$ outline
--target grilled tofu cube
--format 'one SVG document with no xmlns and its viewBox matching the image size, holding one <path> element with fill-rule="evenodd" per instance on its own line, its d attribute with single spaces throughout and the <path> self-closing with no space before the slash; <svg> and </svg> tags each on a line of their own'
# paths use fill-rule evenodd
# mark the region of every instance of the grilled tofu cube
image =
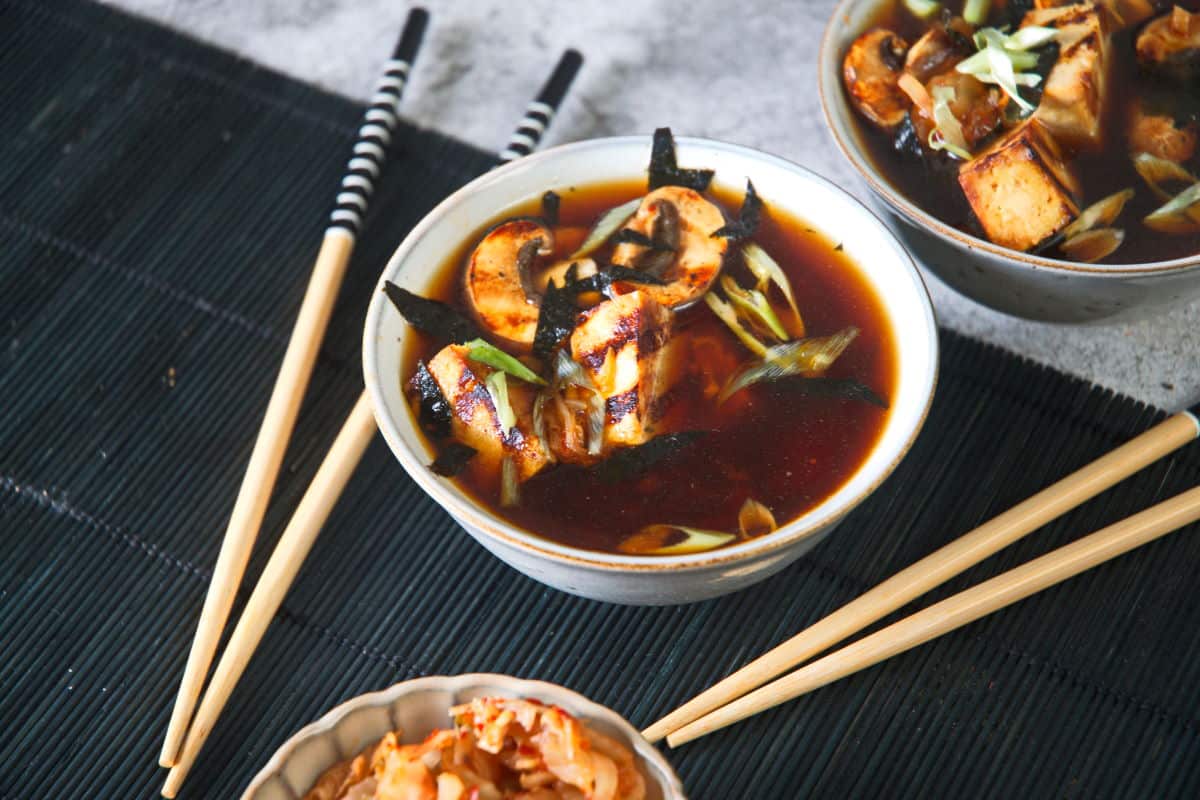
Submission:
<svg viewBox="0 0 1200 800">
<path fill-rule="evenodd" d="M 449 345 L 437 353 L 428 363 L 428 369 L 451 407 L 451 431 L 455 439 L 478 451 L 475 461 L 494 469 L 506 453 L 513 458 L 521 481 L 529 480 L 550 462 L 542 443 L 532 431 L 532 409 L 535 393 L 533 387 L 516 378 L 506 377 L 509 401 L 517 420 L 516 424 L 505 436 L 494 403 L 484 381 L 495 369 L 468 358 L 469 348 L 462 345 Z"/>
<path fill-rule="evenodd" d="M 1100 7 L 1092 1 L 1051 8 L 1030 10 L 1023 18 L 1021 28 L 1035 25 L 1059 29 L 1059 55 L 1044 83 L 1042 99 L 1035 114 L 1064 146 L 1095 149 L 1103 144 L 1102 124 L 1107 104 L 1110 41 Z"/>
<path fill-rule="evenodd" d="M 570 338 L 571 356 L 583 367 L 605 400 L 606 412 L 604 435 L 604 447 L 640 445 L 654 436 L 653 426 L 658 417 L 657 401 L 664 388 L 664 377 L 673 313 L 643 292 L 635 291 L 606 301 L 588 310 Z"/>
<path fill-rule="evenodd" d="M 1153 16 L 1155 12 L 1152 0 L 1099 0 L 1099 4 L 1108 15 L 1108 19 L 1112 30 L 1119 30 L 1133 26 Z M 1034 9 L 1049 9 L 1076 4 L 1077 0 L 1035 0 Z"/>
<path fill-rule="evenodd" d="M 958 179 L 969 203 L 991 241 L 1016 250 L 1027 250 L 1059 231 L 1080 213 L 1074 198 L 1078 195 L 1078 182 L 1065 163 L 1053 138 L 1038 120 L 1030 119 L 975 157 L 960 167 Z"/>
</svg>

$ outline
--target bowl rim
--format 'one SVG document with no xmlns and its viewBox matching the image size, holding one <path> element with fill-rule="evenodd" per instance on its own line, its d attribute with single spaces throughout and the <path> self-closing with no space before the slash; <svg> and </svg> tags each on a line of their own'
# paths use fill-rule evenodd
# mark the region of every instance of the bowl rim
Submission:
<svg viewBox="0 0 1200 800">
<path fill-rule="evenodd" d="M 562 685 L 540 680 L 520 678 L 504 674 L 479 672 L 454 675 L 433 675 L 402 681 L 380 690 L 357 695 L 335 706 L 294 733 L 278 747 L 272 756 L 256 774 L 242 794 L 242 800 L 249 800 L 270 780 L 281 775 L 283 767 L 302 744 L 316 737 L 331 734 L 349 714 L 364 708 L 391 706 L 402 697 L 422 691 L 466 691 L 473 685 L 498 684 L 508 686 L 507 690 L 521 697 L 549 701 L 556 692 L 569 695 L 573 708 L 565 709 L 575 717 L 600 718 L 620 729 L 627 737 L 636 755 L 654 765 L 659 773 L 670 782 L 662 787 L 674 793 L 662 800 L 681 800 L 687 796 L 683 784 L 662 752 L 647 741 L 631 723 L 614 710 Z"/>
<path fill-rule="evenodd" d="M 846 103 L 840 78 L 835 78 L 838 88 L 838 100 L 831 99 L 825 90 L 826 66 L 836 69 L 841 59 L 831 60 L 836 36 L 842 32 L 838 24 L 849 8 L 857 4 L 869 2 L 879 5 L 893 0 L 838 0 L 822 36 L 817 58 L 816 81 L 826 128 L 838 148 L 868 186 L 893 209 L 919 228 L 926 229 L 954 245 L 969 250 L 981 250 L 1024 266 L 1072 274 L 1084 274 L 1094 277 L 1126 278 L 1164 273 L 1181 273 L 1200 269 L 1200 253 L 1168 260 L 1124 264 L 1096 265 L 1051 258 L 1011 249 L 961 231 L 931 215 L 909 200 L 875 169 L 869 158 L 862 150 L 851 121 L 850 143 L 839 133 L 832 104 L 841 101 L 851 119 L 855 113 Z"/>
<path fill-rule="evenodd" d="M 460 524 L 464 521 L 507 546 L 529 555 L 597 572 L 620 573 L 696 572 L 722 565 L 767 557 L 836 525 L 876 490 L 905 458 L 925 424 L 935 393 L 940 369 L 938 328 L 927 286 L 910 253 L 893 231 L 863 202 L 824 177 L 800 165 L 754 148 L 707 138 L 675 136 L 676 145 L 729 151 L 795 174 L 842 196 L 862 217 L 893 244 L 897 265 L 905 270 L 923 301 L 920 314 L 929 340 L 927 357 L 931 367 L 925 380 L 923 405 L 893 458 L 881 468 L 876 478 L 852 497 L 835 513 L 814 519 L 827 504 L 828 499 L 768 535 L 703 553 L 667 556 L 638 556 L 605 553 L 565 545 L 528 532 L 502 519 L 497 525 L 470 495 L 457 496 L 443 480 L 434 476 L 398 433 L 397 421 L 388 413 L 374 364 L 378 362 L 379 339 L 376 335 L 385 306 L 383 282 L 394 275 L 410 250 L 465 197 L 500 180 L 513 170 L 528 169 L 578 151 L 635 146 L 649 148 L 651 137 L 646 135 L 595 138 L 553 147 L 524 157 L 482 174 L 448 196 L 415 225 L 390 257 L 373 294 L 364 326 L 363 355 L 364 377 L 378 427 L 392 451 L 412 479 Z M 888 308 L 889 299 L 877 291 L 884 308 Z"/>
</svg>

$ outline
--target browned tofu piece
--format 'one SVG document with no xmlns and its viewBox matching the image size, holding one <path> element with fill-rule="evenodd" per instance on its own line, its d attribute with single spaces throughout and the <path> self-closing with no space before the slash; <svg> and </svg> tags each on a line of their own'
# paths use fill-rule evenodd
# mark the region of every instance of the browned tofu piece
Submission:
<svg viewBox="0 0 1200 800">
<path fill-rule="evenodd" d="M 1100 7 L 1096 3 L 1084 2 L 1052 8 L 1031 10 L 1023 18 L 1021 28 L 1035 25 L 1059 29 L 1059 57 L 1045 79 L 1042 97 L 1035 114 L 1064 146 L 1089 149 L 1100 148 L 1103 142 L 1103 120 L 1107 105 L 1110 40 Z"/>
<path fill-rule="evenodd" d="M 639 445 L 653 437 L 658 414 L 658 400 L 663 387 L 673 313 L 644 292 L 635 291 L 606 301 L 588 310 L 570 338 L 571 356 L 583 367 L 605 400 L 606 411 L 604 447 Z"/>
<path fill-rule="evenodd" d="M 852 103 L 859 112 L 878 127 L 888 129 L 900 125 L 908 109 L 909 101 L 898 85 L 908 47 L 907 42 L 888 29 L 875 28 L 859 36 L 849 47 L 843 61 L 843 81 Z"/>
<path fill-rule="evenodd" d="M 1053 138 L 1037 119 L 1030 119 L 959 168 L 959 183 L 990 241 L 1017 250 L 1026 251 L 1060 230 L 1078 215 L 1075 198 L 1078 194 L 1078 182 L 1065 163 Z"/>
<path fill-rule="evenodd" d="M 1155 9 L 1151 0 L 1099 0 L 1099 4 L 1107 16 L 1110 26 L 1110 30 L 1120 30 L 1137 24 L 1154 15 Z M 1076 4 L 1077 0 L 1035 0 L 1034 9 L 1049 9 Z"/>
<path fill-rule="evenodd" d="M 518 423 L 505 435 L 502 431 L 495 405 L 484 381 L 495 369 L 468 358 L 469 347 L 461 345 L 449 345 L 437 353 L 428 363 L 428 368 L 452 409 L 451 431 L 455 439 L 479 452 L 474 459 L 488 468 L 496 468 L 505 453 L 513 458 L 521 481 L 529 479 L 549 463 L 549 457 L 539 439 L 532 431 L 532 408 L 535 395 L 534 387 L 516 378 L 506 376 L 509 400 Z"/>
</svg>

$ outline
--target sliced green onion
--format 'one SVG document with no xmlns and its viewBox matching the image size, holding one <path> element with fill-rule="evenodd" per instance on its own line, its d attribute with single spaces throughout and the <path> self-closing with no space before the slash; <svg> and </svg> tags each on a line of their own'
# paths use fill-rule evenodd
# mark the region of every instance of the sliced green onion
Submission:
<svg viewBox="0 0 1200 800">
<path fill-rule="evenodd" d="M 568 259 L 575 259 L 592 253 L 601 246 L 635 214 L 641 203 L 641 198 L 636 198 L 628 202 L 609 210 L 599 218 L 581 245 Z"/>
<path fill-rule="evenodd" d="M 719 547 L 735 540 L 736 535 L 722 532 L 676 525 L 648 525 L 621 542 L 618 548 L 621 552 L 636 555 L 681 555 L 702 552 Z M 665 544 L 676 532 L 682 532 L 687 537 L 680 541 L 669 545 Z"/>
<path fill-rule="evenodd" d="M 1108 225 L 1118 217 L 1125 205 L 1134 195 L 1134 189 L 1126 189 L 1108 196 L 1090 206 L 1081 213 L 1078 218 L 1063 229 L 1063 238 L 1068 239 L 1097 227 Z"/>
<path fill-rule="evenodd" d="M 547 382 L 514 357 L 482 339 L 478 338 L 465 343 L 466 347 L 470 348 L 468 352 L 469 359 L 482 363 L 527 382 L 545 386 Z"/>
<path fill-rule="evenodd" d="M 936 86 L 932 92 L 933 104 L 933 118 L 936 126 L 929 136 L 929 146 L 935 150 L 945 150 L 964 160 L 971 158 L 970 150 L 960 123 L 951 110 L 950 103 L 957 97 L 954 88 L 950 86 Z"/>
<path fill-rule="evenodd" d="M 516 416 L 509 399 L 506 375 L 503 371 L 497 371 L 488 375 L 485 381 L 485 385 L 494 405 L 503 436 L 507 437 L 512 428 L 516 426 Z"/>
<path fill-rule="evenodd" d="M 767 350 L 761 362 L 753 362 L 745 366 L 730 379 L 718 398 L 718 402 L 722 403 L 735 393 L 755 383 L 771 381 L 790 376 L 823 372 L 828 369 L 854 340 L 860 331 L 857 327 L 851 326 L 825 337 L 814 337 L 774 346 Z"/>
<path fill-rule="evenodd" d="M 905 7 L 913 14 L 919 18 L 926 19 L 937 13 L 941 6 L 936 0 L 904 0 Z"/>
<path fill-rule="evenodd" d="M 751 242 L 744 245 L 742 251 L 744 263 L 758 281 L 756 287 L 758 291 L 765 292 L 769 282 L 775 283 L 787 300 L 792 310 L 798 329 L 798 335 L 803 336 L 804 326 L 791 285 L 781 266 L 758 244 Z"/>
<path fill-rule="evenodd" d="M 502 456 L 500 475 L 501 479 L 500 492 L 500 506 L 505 507 L 514 507 L 520 504 L 519 478 L 516 464 L 511 455 Z"/>
<path fill-rule="evenodd" d="M 763 535 L 776 529 L 777 525 L 774 515 L 768 507 L 753 498 L 748 497 L 740 509 L 738 515 L 738 522 L 739 532 L 742 538 L 747 539 Z"/>
<path fill-rule="evenodd" d="M 554 382 L 556 386 L 567 384 L 577 385 L 586 388 L 594 388 L 593 382 L 580 364 L 571 357 L 565 348 L 559 350 L 556 356 Z"/>
<path fill-rule="evenodd" d="M 1033 110 L 1034 106 L 1020 95 L 1017 85 L 1015 71 L 1011 56 L 1001 48 L 988 45 L 983 52 L 987 54 L 990 76 L 994 81 L 1023 111 L 1027 113 Z"/>
<path fill-rule="evenodd" d="M 765 296 L 760 291 L 742 288 L 732 277 L 726 275 L 721 277 L 721 285 L 729 300 L 741 315 L 752 322 L 758 322 L 780 341 L 785 341 L 790 337 Z"/>
<path fill-rule="evenodd" d="M 1011 51 L 1026 51 L 1041 47 L 1055 40 L 1059 33 L 1058 29 L 1044 26 L 1028 26 L 1020 29 L 1015 32 L 1004 37 L 1003 44 L 1004 48 Z"/>
<path fill-rule="evenodd" d="M 1200 183 L 1196 183 L 1180 193 L 1167 203 L 1143 219 L 1144 223 L 1151 228 L 1162 232 L 1176 234 L 1200 232 Z"/>
<path fill-rule="evenodd" d="M 1172 199 L 1176 193 L 1169 190 L 1165 185 L 1172 182 L 1184 187 L 1196 181 L 1196 177 L 1181 165 L 1175 162 L 1143 152 L 1134 156 L 1133 163 L 1136 170 L 1155 194 L 1164 201 Z"/>
<path fill-rule="evenodd" d="M 588 428 L 587 433 L 587 449 L 589 455 L 599 455 L 602 451 L 604 436 L 604 427 L 607 417 L 606 401 L 599 391 L 593 390 L 589 394 L 587 413 Z"/>
<path fill-rule="evenodd" d="M 714 313 L 737 337 L 747 348 L 760 357 L 766 357 L 767 347 L 744 328 L 739 321 L 733 306 L 717 297 L 714 292 L 710 291 L 704 295 L 705 302 Z"/>
<path fill-rule="evenodd" d="M 962 14 L 963 19 L 972 25 L 977 26 L 982 25 L 986 20 L 987 15 L 990 9 L 991 0 L 966 0 Z"/>
<path fill-rule="evenodd" d="M 1109 255 L 1121 246 L 1125 237 L 1125 231 L 1114 228 L 1105 227 L 1085 231 L 1077 234 L 1063 241 L 1059 248 L 1062 252 L 1073 260 L 1085 263 L 1093 263 Z"/>
</svg>

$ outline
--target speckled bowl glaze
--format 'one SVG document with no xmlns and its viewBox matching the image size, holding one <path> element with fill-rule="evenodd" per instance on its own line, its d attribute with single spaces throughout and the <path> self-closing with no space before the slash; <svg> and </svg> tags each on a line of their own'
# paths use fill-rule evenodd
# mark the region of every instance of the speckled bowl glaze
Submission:
<svg viewBox="0 0 1200 800">
<path fill-rule="evenodd" d="M 636 753 L 647 783 L 647 800 L 686 800 L 685 790 L 664 756 L 617 713 L 563 687 L 546 682 L 526 680 L 498 674 L 468 674 L 456 676 L 434 676 L 403 682 L 381 691 L 362 695 L 339 705 L 286 741 L 255 777 L 242 796 L 242 800 L 300 800 L 326 769 L 341 761 L 354 756 L 392 730 L 401 729 L 404 742 L 418 742 L 435 729 L 451 725 L 448 711 L 452 706 L 485 696 L 536 699 L 562 708 L 597 731 L 622 741 Z"/>
<path fill-rule="evenodd" d="M 811 549 L 886 478 L 909 449 L 923 422 L 933 393 L 937 368 L 937 333 L 929 298 L 915 265 L 889 230 L 853 197 L 822 178 L 794 164 L 748 148 L 707 140 L 680 138 L 676 144 L 681 165 L 714 168 L 716 183 L 741 189 L 749 177 L 768 206 L 785 209 L 840 243 L 877 293 L 896 333 L 898 382 L 881 438 L 860 468 L 825 502 L 766 536 L 707 553 L 666 557 L 644 557 L 602 553 L 569 547 L 517 528 L 474 501 L 452 482 L 436 476 L 427 467 L 434 454 L 420 432 L 401 386 L 401 359 L 408 327 L 381 292 L 384 280 L 424 295 L 447 254 L 457 250 L 465 236 L 544 191 L 644 177 L 651 145 L 649 137 L 624 137 L 569 144 L 527 157 L 482 176 L 445 200 L 410 233 L 388 263 L 368 312 L 364 336 L 364 375 L 380 431 L 410 476 L 488 550 L 528 576 L 565 591 L 595 599 L 628 604 L 674 604 L 701 600 L 736 590 L 770 576 Z"/>
<path fill-rule="evenodd" d="M 836 143 L 870 189 L 872 202 L 919 261 L 957 291 L 996 310 L 1033 320 L 1068 323 L 1105 323 L 1140 319 L 1200 297 L 1200 255 L 1167 261 L 1130 265 L 1090 265 L 1021 253 L 963 233 L 928 214 L 898 192 L 873 165 L 864 148 L 841 78 L 841 62 L 848 45 L 868 27 L 885 0 L 840 0 L 825 32 L 818 61 L 819 89 L 826 122 Z"/>
</svg>

